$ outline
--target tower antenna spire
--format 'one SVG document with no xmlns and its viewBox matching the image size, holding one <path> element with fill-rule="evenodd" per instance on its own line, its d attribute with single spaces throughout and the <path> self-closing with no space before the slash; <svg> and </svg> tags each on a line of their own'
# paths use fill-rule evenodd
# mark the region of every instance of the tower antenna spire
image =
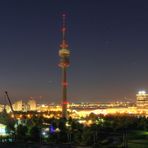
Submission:
<svg viewBox="0 0 148 148">
<path fill-rule="evenodd" d="M 68 44 L 66 42 L 66 14 L 62 14 L 62 42 L 60 46 L 60 47 L 64 49 L 64 48 L 68 48 Z"/>
<path fill-rule="evenodd" d="M 66 21 L 65 23 L 66 19 L 66 15 L 64 13 L 62 16 L 63 23 L 62 30 L 63 40 L 65 40 L 65 36 L 66 28 L 66 23 L 65 25 Z"/>
</svg>

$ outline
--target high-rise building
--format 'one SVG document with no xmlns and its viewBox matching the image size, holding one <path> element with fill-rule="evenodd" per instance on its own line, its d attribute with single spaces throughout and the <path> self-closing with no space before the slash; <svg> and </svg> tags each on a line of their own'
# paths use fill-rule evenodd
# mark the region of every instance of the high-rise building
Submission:
<svg viewBox="0 0 148 148">
<path fill-rule="evenodd" d="M 137 95 L 136 94 L 137 100 L 137 107 L 140 108 L 148 108 L 148 93 L 147 95 L 145 91 L 139 91 Z"/>
<path fill-rule="evenodd" d="M 66 18 L 65 14 L 63 14 L 63 18 L 62 33 L 62 43 L 60 44 L 60 48 L 59 52 L 60 60 L 59 67 L 61 68 L 62 72 L 62 116 L 63 118 L 67 118 L 67 85 L 68 87 L 67 78 L 67 69 L 70 65 L 69 58 L 70 54 L 70 50 L 68 48 L 68 44 L 67 44 L 65 35 L 66 31 L 65 18 Z"/>
<path fill-rule="evenodd" d="M 35 111 L 37 108 L 36 101 L 32 99 L 28 101 L 28 107 L 30 111 Z"/>
</svg>

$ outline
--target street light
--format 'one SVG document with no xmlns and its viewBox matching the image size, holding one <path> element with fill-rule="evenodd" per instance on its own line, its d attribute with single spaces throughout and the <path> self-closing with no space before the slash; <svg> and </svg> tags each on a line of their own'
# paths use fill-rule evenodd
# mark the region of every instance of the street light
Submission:
<svg viewBox="0 0 148 148">
<path fill-rule="evenodd" d="M 68 142 L 72 143 L 71 142 L 71 126 L 67 121 L 66 124 L 65 124 L 68 130 L 67 136 L 68 140 Z"/>
</svg>

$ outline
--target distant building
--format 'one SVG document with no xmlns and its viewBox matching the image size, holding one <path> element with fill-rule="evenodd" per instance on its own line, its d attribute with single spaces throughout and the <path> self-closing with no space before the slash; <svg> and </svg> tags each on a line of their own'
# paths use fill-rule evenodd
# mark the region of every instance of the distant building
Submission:
<svg viewBox="0 0 148 148">
<path fill-rule="evenodd" d="M 137 107 L 140 108 L 148 108 L 148 93 L 147 95 L 145 91 L 139 91 L 137 95 L 136 94 L 137 100 Z"/>
<path fill-rule="evenodd" d="M 35 100 L 32 99 L 27 102 L 24 102 L 21 100 L 18 101 L 13 104 L 12 106 L 15 112 L 16 111 L 25 111 L 23 112 L 32 111 L 36 111 L 37 109 L 37 105 Z M 6 108 L 6 109 L 9 113 L 11 111 L 10 106 L 7 105 Z"/>
<path fill-rule="evenodd" d="M 37 109 L 37 105 L 35 100 L 32 99 L 28 101 L 28 110 L 31 111 L 36 111 Z"/>
<path fill-rule="evenodd" d="M 11 112 L 11 109 L 9 105 L 5 105 L 5 108 L 8 113 Z"/>
<path fill-rule="evenodd" d="M 14 111 L 22 111 L 23 109 L 23 101 L 21 100 L 16 102 L 13 104 L 13 107 Z"/>
<path fill-rule="evenodd" d="M 4 105 L 0 104 L 0 112 L 2 112 L 4 108 Z"/>
</svg>

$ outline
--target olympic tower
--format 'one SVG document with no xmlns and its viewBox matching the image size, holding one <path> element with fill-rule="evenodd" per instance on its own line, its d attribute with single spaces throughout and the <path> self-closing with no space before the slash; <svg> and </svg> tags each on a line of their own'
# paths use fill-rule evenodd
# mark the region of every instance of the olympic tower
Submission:
<svg viewBox="0 0 148 148">
<path fill-rule="evenodd" d="M 60 44 L 60 48 L 59 52 L 60 60 L 59 67 L 61 68 L 62 74 L 62 116 L 63 118 L 67 118 L 67 85 L 68 87 L 67 78 L 67 69 L 70 65 L 69 59 L 70 55 L 70 50 L 68 48 L 68 44 L 66 40 L 66 32 L 67 30 L 65 22 L 66 16 L 64 13 L 62 16 L 63 23 L 62 26 L 62 43 Z"/>
</svg>

